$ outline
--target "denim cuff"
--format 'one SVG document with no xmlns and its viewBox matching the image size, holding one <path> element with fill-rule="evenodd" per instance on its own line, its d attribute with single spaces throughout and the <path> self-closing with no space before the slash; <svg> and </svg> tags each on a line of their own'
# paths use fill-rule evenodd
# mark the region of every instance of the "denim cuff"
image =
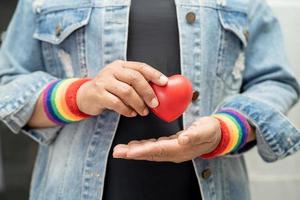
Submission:
<svg viewBox="0 0 300 200">
<path fill-rule="evenodd" d="M 227 99 L 219 106 L 217 110 L 225 108 L 233 109 L 239 112 L 245 116 L 250 124 L 255 129 L 257 148 L 259 153 L 263 160 L 267 162 L 272 162 L 283 158 L 295 152 L 300 149 L 300 133 L 298 129 L 280 112 L 264 102 L 258 100 L 245 95 L 237 95 L 231 97 Z M 254 142 L 251 146 L 255 146 Z"/>
<path fill-rule="evenodd" d="M 3 104 L 0 104 L 0 120 L 4 122 L 11 131 L 16 134 L 21 132 L 31 137 L 35 140 L 41 144 L 49 144 L 56 136 L 60 128 L 60 127 L 49 128 L 45 129 L 32 129 L 26 128 L 26 124 L 27 124 L 35 108 L 35 105 L 43 89 L 47 84 L 57 79 L 46 73 L 38 71 L 40 72 L 35 72 L 29 75 L 22 75 L 14 80 L 1 87 L 1 93 L 4 94 Z"/>
</svg>

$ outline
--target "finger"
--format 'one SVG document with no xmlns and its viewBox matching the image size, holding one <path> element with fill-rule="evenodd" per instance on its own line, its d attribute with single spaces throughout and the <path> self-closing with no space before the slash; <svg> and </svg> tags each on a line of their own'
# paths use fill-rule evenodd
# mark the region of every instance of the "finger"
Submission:
<svg viewBox="0 0 300 200">
<path fill-rule="evenodd" d="M 215 128 L 210 124 L 203 124 L 205 125 L 200 125 L 192 126 L 187 129 L 180 134 L 178 138 L 178 143 L 182 145 L 198 145 L 211 142 L 214 137 L 215 132 Z"/>
<path fill-rule="evenodd" d="M 159 141 L 163 140 L 167 140 L 171 138 L 164 136 L 157 139 Z"/>
<path fill-rule="evenodd" d="M 120 148 L 128 147 L 128 145 L 124 144 L 118 144 L 114 147 L 113 151 L 114 151 Z"/>
<path fill-rule="evenodd" d="M 143 143 L 142 141 L 134 140 L 132 141 L 130 141 L 127 145 L 123 144 L 120 144 L 116 145 L 114 149 L 113 150 L 114 153 L 112 154 L 117 158 L 122 158 L 126 159 L 127 157 L 127 153 L 129 150 L 131 148 L 137 145 L 139 145 Z"/>
<path fill-rule="evenodd" d="M 137 140 L 133 140 L 129 142 L 128 145 L 136 144 L 140 144 L 142 142 Z"/>
<path fill-rule="evenodd" d="M 119 144 L 120 145 L 116 145 L 113 150 L 113 157 L 116 158 L 125 158 L 129 148 L 128 147 L 127 145 Z"/>
<path fill-rule="evenodd" d="M 178 143 L 176 139 L 173 139 L 169 140 L 159 140 L 155 142 L 150 142 L 138 145 L 133 146 L 135 147 L 130 147 L 128 152 L 127 153 L 127 158 L 136 159 L 143 159 L 151 161 L 172 161 L 180 151 L 182 149 L 180 145 Z"/>
<path fill-rule="evenodd" d="M 134 140 L 130 141 L 127 145 L 121 144 L 118 145 L 113 149 L 114 153 L 113 152 L 114 157 L 118 158 L 129 159 L 133 159 L 127 157 L 127 154 L 130 148 L 133 148 L 139 145 L 145 144 L 147 142 L 152 142 L 156 140 L 154 139 L 150 139 L 148 140 L 140 140 L 142 141 Z M 146 160 L 142 158 L 141 158 L 137 158 L 134 160 Z"/>
<path fill-rule="evenodd" d="M 148 141 L 153 142 L 157 141 L 157 139 L 153 138 L 149 139 L 148 140 Z"/>
<path fill-rule="evenodd" d="M 183 131 L 181 131 L 177 132 L 177 133 L 170 136 L 168 137 L 171 139 L 177 139 L 179 136 Z"/>
<path fill-rule="evenodd" d="M 156 139 L 150 138 L 152 139 L 147 139 L 141 140 L 138 142 L 143 143 L 154 142 L 158 140 Z"/>
<path fill-rule="evenodd" d="M 114 95 L 106 91 L 103 95 L 105 96 L 105 99 L 101 102 L 104 107 L 108 109 L 113 110 L 118 113 L 125 116 L 129 117 L 133 117 L 137 115 L 137 113 L 132 109 L 128 106 L 123 103 L 121 99 Z"/>
<path fill-rule="evenodd" d="M 168 78 L 163 74 L 154 68 L 149 65 L 145 63 L 139 62 L 129 61 L 125 61 L 123 64 L 124 68 L 125 67 L 139 71 L 147 80 L 152 82 L 158 85 L 162 86 L 167 84 L 168 80 Z"/>
<path fill-rule="evenodd" d="M 149 107 L 153 108 L 158 106 L 158 101 L 156 96 L 152 88 L 149 83 L 141 73 L 137 71 L 130 69 L 128 69 L 124 68 L 121 72 L 121 70 L 116 70 L 114 73 L 117 79 L 130 85 L 132 85 L 135 90 L 139 95 L 145 102 Z"/>
<path fill-rule="evenodd" d="M 112 80 L 110 84 L 106 86 L 106 90 L 120 98 L 126 105 L 128 105 L 138 113 L 143 116 L 145 116 L 149 113 L 148 109 L 145 104 L 143 100 L 137 93 L 134 88 L 127 84 L 118 80 Z"/>
</svg>

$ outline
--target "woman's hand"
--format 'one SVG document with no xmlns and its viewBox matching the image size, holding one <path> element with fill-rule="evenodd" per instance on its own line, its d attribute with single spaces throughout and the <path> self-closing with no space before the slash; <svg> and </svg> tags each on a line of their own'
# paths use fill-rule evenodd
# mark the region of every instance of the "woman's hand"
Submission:
<svg viewBox="0 0 300 200">
<path fill-rule="evenodd" d="M 138 141 L 132 141 L 126 145 L 122 144 L 115 146 L 113 154 L 114 158 L 118 158 L 139 160 L 158 161 L 166 161 L 178 163 L 186 161 L 191 160 L 203 154 L 209 153 L 215 149 L 218 145 L 220 141 L 221 137 L 221 131 L 219 121 L 213 117 L 203 117 L 193 123 L 189 128 L 169 137 L 162 137 L 158 139 L 153 139 Z"/>
<path fill-rule="evenodd" d="M 95 78 L 81 86 L 77 94 L 77 103 L 80 110 L 86 114 L 97 115 L 106 109 L 114 110 L 120 114 L 129 117 L 133 117 L 137 115 L 137 113 L 143 116 L 147 115 L 149 112 L 146 105 L 153 108 L 158 106 L 158 101 L 153 90 L 150 85 L 149 81 L 162 86 L 166 84 L 169 79 L 159 71 L 144 63 L 118 60 L 104 67 Z"/>
</svg>

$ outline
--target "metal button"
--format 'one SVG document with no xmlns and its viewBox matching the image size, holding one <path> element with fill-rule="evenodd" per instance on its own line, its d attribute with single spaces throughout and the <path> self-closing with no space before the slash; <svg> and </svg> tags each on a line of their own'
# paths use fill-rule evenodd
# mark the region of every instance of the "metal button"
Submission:
<svg viewBox="0 0 300 200">
<path fill-rule="evenodd" d="M 198 98 L 200 93 L 197 91 L 193 91 L 192 101 L 196 101 Z"/>
<path fill-rule="evenodd" d="M 55 29 L 55 33 L 58 38 L 61 34 L 62 30 L 62 29 L 60 25 L 57 25 Z"/>
<path fill-rule="evenodd" d="M 194 22 L 196 18 L 196 16 L 194 12 L 188 12 L 186 15 L 186 21 L 190 24 L 194 23 Z"/>
<path fill-rule="evenodd" d="M 208 179 L 212 174 L 212 173 L 210 169 L 206 169 L 202 171 L 202 178 L 204 179 Z"/>
</svg>

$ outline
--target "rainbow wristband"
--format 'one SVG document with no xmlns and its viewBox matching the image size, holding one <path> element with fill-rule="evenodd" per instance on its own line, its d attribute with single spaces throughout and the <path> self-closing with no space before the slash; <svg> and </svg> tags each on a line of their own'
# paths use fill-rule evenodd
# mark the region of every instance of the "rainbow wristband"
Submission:
<svg viewBox="0 0 300 200">
<path fill-rule="evenodd" d="M 76 100 L 77 92 L 81 85 L 91 80 L 87 78 L 81 79 L 77 79 L 73 78 L 75 79 L 56 80 L 47 85 L 42 94 L 42 98 L 43 106 L 44 111 L 49 120 L 55 123 L 55 124 L 62 125 L 78 121 L 90 117 L 90 116 L 80 111 L 77 105 Z"/>
<path fill-rule="evenodd" d="M 241 114 L 233 109 L 223 109 L 218 112 L 212 116 L 216 118 L 220 123 L 221 131 L 222 137 L 221 135 L 221 140 L 219 144 L 216 148 L 216 149 L 211 152 L 207 154 L 201 155 L 201 158 L 208 159 L 234 152 L 236 152 L 240 149 L 246 144 L 249 132 L 250 132 L 251 128 L 246 118 Z M 224 144 L 226 145 L 224 148 Z"/>
<path fill-rule="evenodd" d="M 222 154 L 227 147 L 230 142 L 230 135 L 229 137 L 230 131 L 223 120 L 216 118 L 219 121 L 222 135 L 221 134 L 221 139 L 219 144 L 212 152 L 205 154 L 201 155 L 201 158 L 206 159 L 214 158 L 215 157 L 218 155 Z"/>
</svg>

